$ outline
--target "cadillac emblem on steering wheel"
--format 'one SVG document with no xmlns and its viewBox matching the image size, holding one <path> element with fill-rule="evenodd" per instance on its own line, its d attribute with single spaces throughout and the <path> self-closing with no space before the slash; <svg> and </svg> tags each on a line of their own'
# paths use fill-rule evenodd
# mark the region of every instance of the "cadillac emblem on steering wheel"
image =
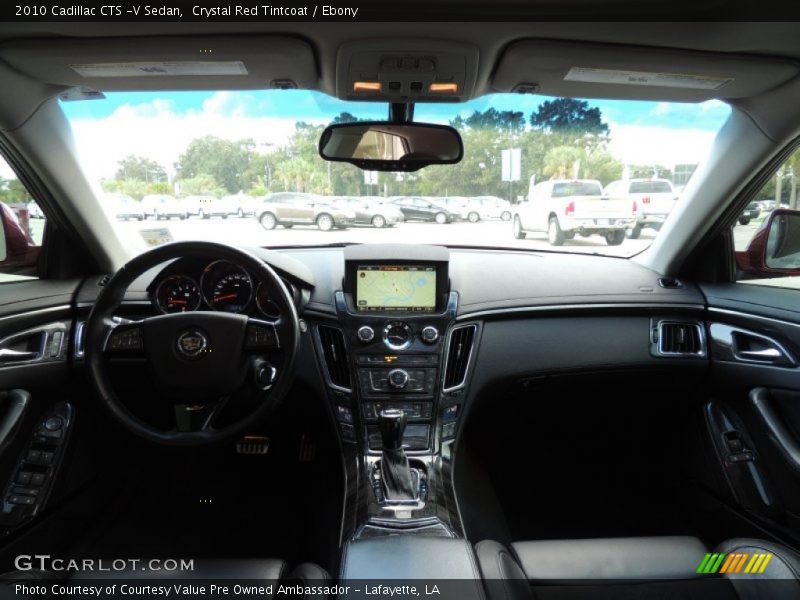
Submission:
<svg viewBox="0 0 800 600">
<path fill-rule="evenodd" d="M 188 358 L 196 358 L 207 349 L 208 343 L 207 337 L 197 329 L 189 329 L 181 334 L 177 340 L 177 346 L 179 353 Z"/>
</svg>

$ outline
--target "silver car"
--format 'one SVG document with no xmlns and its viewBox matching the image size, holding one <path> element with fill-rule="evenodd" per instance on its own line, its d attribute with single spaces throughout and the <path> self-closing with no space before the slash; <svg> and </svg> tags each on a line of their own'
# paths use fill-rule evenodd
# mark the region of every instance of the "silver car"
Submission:
<svg viewBox="0 0 800 600">
<path fill-rule="evenodd" d="M 288 229 L 296 225 L 316 225 L 321 231 L 329 231 L 335 228 L 344 228 L 355 223 L 355 213 L 351 210 L 329 202 L 323 197 L 313 194 L 298 192 L 279 192 L 266 195 L 255 211 L 255 216 L 263 227 L 268 230 L 274 229 L 279 224 Z"/>
<path fill-rule="evenodd" d="M 381 197 L 343 197 L 336 200 L 336 204 L 342 204 L 355 213 L 355 225 L 370 225 L 376 228 L 393 227 L 398 223 L 403 222 L 403 213 L 395 205 L 385 202 L 386 199 Z"/>
</svg>

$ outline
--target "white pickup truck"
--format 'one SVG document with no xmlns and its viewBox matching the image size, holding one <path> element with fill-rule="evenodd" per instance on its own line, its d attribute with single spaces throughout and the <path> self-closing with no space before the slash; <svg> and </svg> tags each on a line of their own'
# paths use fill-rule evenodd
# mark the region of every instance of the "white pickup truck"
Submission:
<svg viewBox="0 0 800 600">
<path fill-rule="evenodd" d="M 518 239 L 524 239 L 528 231 L 547 232 L 549 243 L 555 246 L 562 245 L 566 239 L 572 239 L 576 234 L 586 237 L 593 234 L 601 234 L 609 245 L 619 245 L 624 241 L 626 230 L 635 223 L 637 205 L 627 200 L 611 199 L 603 195 L 601 182 L 594 180 L 550 180 L 535 184 L 532 179 L 527 199 L 514 207 L 513 224 L 513 234 Z"/>
<path fill-rule="evenodd" d="M 636 221 L 629 231 L 629 237 L 635 239 L 639 237 L 643 228 L 648 227 L 658 231 L 671 211 L 678 197 L 671 182 L 665 179 L 631 179 L 611 182 L 605 189 L 604 193 L 613 200 L 626 200 L 630 202 L 636 202 L 638 208 Z"/>
</svg>

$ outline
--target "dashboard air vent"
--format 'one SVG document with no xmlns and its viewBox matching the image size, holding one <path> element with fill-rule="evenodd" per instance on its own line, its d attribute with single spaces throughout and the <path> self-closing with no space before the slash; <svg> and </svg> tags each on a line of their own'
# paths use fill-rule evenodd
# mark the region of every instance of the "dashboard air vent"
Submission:
<svg viewBox="0 0 800 600">
<path fill-rule="evenodd" d="M 658 326 L 658 348 L 659 354 L 666 355 L 697 356 L 705 356 L 704 338 L 702 327 L 699 323 L 667 321 L 661 321 Z"/>
<path fill-rule="evenodd" d="M 444 391 L 448 391 L 463 386 L 466 376 L 472 352 L 473 345 L 477 327 L 476 325 L 468 325 L 455 328 L 451 331 L 445 366 L 444 379 Z"/>
<path fill-rule="evenodd" d="M 660 277 L 658 281 L 659 286 L 666 289 L 678 289 L 683 288 L 683 283 L 679 279 L 672 277 Z"/>
<path fill-rule="evenodd" d="M 341 388 L 351 389 L 351 379 L 345 342 L 342 331 L 338 328 L 321 325 L 318 328 L 319 337 L 331 385 Z"/>
</svg>

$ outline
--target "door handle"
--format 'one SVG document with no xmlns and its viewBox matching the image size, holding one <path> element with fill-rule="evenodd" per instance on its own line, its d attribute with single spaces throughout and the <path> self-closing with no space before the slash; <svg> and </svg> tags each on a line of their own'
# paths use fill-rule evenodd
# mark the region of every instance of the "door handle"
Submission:
<svg viewBox="0 0 800 600">
<path fill-rule="evenodd" d="M 782 358 L 787 358 L 778 348 L 771 347 L 755 350 L 740 350 L 736 352 L 736 357 L 744 360 L 748 360 L 770 362 L 775 362 Z"/>
<path fill-rule="evenodd" d="M 40 353 L 29 351 L 19 351 L 6 348 L 2 348 L 0 351 L 0 362 L 18 362 L 34 360 L 40 357 Z"/>
</svg>

